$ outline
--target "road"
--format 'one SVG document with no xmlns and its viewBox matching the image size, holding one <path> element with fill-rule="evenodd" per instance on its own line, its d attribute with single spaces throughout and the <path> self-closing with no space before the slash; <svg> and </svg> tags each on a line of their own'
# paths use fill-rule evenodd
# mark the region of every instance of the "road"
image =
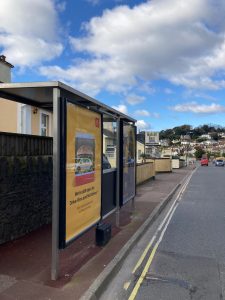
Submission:
<svg viewBox="0 0 225 300">
<path fill-rule="evenodd" d="M 101 300 L 118 299 L 140 300 L 151 299 L 158 300 L 163 299 L 167 300 L 206 299 L 210 300 L 225 299 L 225 167 L 217 167 L 210 165 L 207 167 L 198 167 L 193 173 L 191 178 L 187 178 L 186 182 L 171 202 L 169 207 L 164 211 L 139 242 L 134 248 L 124 262 L 123 266 L 102 295 Z"/>
</svg>

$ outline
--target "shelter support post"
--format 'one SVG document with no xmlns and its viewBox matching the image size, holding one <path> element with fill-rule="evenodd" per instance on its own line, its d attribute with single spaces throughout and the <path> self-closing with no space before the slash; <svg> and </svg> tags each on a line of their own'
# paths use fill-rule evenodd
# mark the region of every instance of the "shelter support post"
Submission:
<svg viewBox="0 0 225 300">
<path fill-rule="evenodd" d="M 52 251 L 51 274 L 51 280 L 57 280 L 59 276 L 59 210 L 60 188 L 60 91 L 58 88 L 54 88 L 53 91 L 53 191 L 52 196 L 53 194 L 52 203 Z"/>
<path fill-rule="evenodd" d="M 120 181 L 121 172 L 121 168 L 120 164 L 121 158 L 120 160 L 121 151 L 120 147 L 121 141 L 120 142 L 121 137 L 120 128 L 120 123 L 121 121 L 119 117 L 117 120 L 117 139 L 116 164 L 117 169 L 116 184 L 116 226 L 119 227 L 120 225 L 120 185 L 121 179 Z"/>
</svg>

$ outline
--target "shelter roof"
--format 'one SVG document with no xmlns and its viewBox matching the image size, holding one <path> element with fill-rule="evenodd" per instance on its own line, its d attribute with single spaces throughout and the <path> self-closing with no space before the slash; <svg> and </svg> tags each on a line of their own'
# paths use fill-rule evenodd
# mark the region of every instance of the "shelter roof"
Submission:
<svg viewBox="0 0 225 300">
<path fill-rule="evenodd" d="M 48 109 L 52 109 L 53 105 L 53 92 L 54 88 L 60 89 L 62 97 L 66 97 L 68 100 L 72 99 L 76 99 L 76 102 L 91 108 L 92 107 L 98 110 L 103 113 L 108 114 L 117 118 L 120 117 L 125 120 L 129 122 L 136 122 L 136 120 L 118 111 L 107 105 L 102 103 L 95 99 L 77 90 L 70 86 L 58 81 L 54 81 L 50 82 L 41 82 L 19 83 L 0 83 L 0 97 L 10 100 Z"/>
</svg>

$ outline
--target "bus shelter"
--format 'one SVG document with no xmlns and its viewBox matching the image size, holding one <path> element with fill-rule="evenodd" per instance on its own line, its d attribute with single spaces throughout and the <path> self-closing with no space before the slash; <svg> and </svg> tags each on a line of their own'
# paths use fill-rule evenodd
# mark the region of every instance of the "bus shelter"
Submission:
<svg viewBox="0 0 225 300">
<path fill-rule="evenodd" d="M 53 113 L 53 165 L 52 210 L 52 261 L 51 278 L 54 280 L 58 278 L 59 270 L 59 251 L 66 247 L 92 227 L 95 226 L 110 214 L 116 211 L 117 223 L 119 225 L 119 208 L 135 197 L 136 189 L 136 129 L 135 124 L 136 120 L 60 82 L 43 82 L 41 83 L 4 83 L 0 85 L 0 97 L 6 99 L 49 110 Z"/>
</svg>

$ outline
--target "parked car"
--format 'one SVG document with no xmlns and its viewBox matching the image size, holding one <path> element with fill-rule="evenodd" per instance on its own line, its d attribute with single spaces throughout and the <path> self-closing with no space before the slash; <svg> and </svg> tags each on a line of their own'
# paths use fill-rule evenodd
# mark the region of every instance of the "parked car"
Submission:
<svg viewBox="0 0 225 300">
<path fill-rule="evenodd" d="M 108 160 L 108 159 L 104 153 L 103 156 L 103 170 L 108 169 L 112 168 L 111 167 L 111 165 Z"/>
<path fill-rule="evenodd" d="M 224 166 L 224 160 L 220 159 L 217 159 L 215 162 L 215 166 Z"/>
<path fill-rule="evenodd" d="M 201 166 L 208 166 L 208 158 L 202 158 L 201 161 Z"/>
<path fill-rule="evenodd" d="M 89 158 L 76 158 L 75 161 L 75 173 L 77 174 L 89 172 L 93 171 L 93 163 L 91 159 Z"/>
</svg>

